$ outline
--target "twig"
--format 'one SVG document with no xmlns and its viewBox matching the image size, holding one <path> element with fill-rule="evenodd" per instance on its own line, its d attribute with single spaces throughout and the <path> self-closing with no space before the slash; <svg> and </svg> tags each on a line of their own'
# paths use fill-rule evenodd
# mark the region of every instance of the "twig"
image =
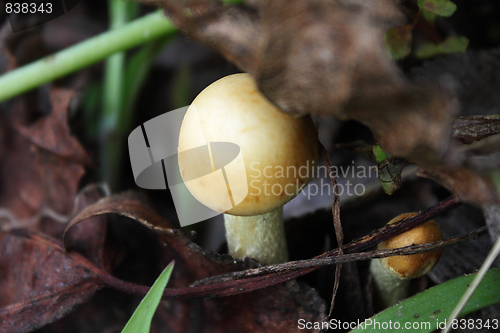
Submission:
<svg viewBox="0 0 500 333">
<path fill-rule="evenodd" d="M 332 175 L 332 167 L 330 159 L 328 152 L 324 146 L 318 140 L 320 151 L 321 156 L 324 163 L 327 167 L 329 171 L 329 176 L 332 186 L 333 190 L 334 198 L 332 205 L 332 211 L 334 228 L 339 249 L 339 254 L 342 255 L 344 254 L 342 249 L 344 236 L 340 216 L 340 197 L 338 193 L 337 183 L 335 179 Z M 328 318 L 331 316 L 335 303 L 335 298 L 339 287 L 342 264 L 338 263 L 336 266 L 334 284 L 332 292 L 332 298 Z"/>
<path fill-rule="evenodd" d="M 428 244 L 416 245 L 397 249 L 379 250 L 368 252 L 347 254 L 329 257 L 316 258 L 275 265 L 217 276 L 199 281 L 193 286 L 182 288 L 166 288 L 164 293 L 163 298 L 191 299 L 200 298 L 232 296 L 268 287 L 283 282 L 280 278 L 286 272 L 292 270 L 297 273 L 295 277 L 308 273 L 303 268 L 314 268 L 341 263 L 398 255 L 405 255 L 432 251 L 449 245 L 471 240 L 487 233 L 487 228 L 483 227 L 468 234 L 459 236 L 443 241 Z M 101 270 L 99 274 L 103 285 L 125 292 L 138 295 L 145 295 L 150 288 L 120 280 Z"/>
<path fill-rule="evenodd" d="M 345 254 L 326 257 L 316 257 L 311 259 L 288 262 L 283 264 L 271 265 L 259 268 L 251 269 L 208 278 L 194 283 L 193 286 L 205 285 L 214 283 L 247 278 L 274 273 L 281 273 L 309 267 L 321 267 L 327 265 L 331 265 L 339 263 L 351 262 L 376 258 L 382 258 L 397 255 L 405 255 L 429 252 L 454 244 L 463 242 L 475 239 L 487 233 L 487 227 L 482 227 L 467 234 L 454 237 L 441 241 L 431 243 L 416 245 L 393 249 L 377 250 L 365 252 Z"/>
</svg>

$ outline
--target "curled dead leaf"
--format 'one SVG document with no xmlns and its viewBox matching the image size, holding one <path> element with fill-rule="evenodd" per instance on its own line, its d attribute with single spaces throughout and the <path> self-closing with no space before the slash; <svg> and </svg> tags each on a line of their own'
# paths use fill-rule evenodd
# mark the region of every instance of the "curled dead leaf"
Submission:
<svg viewBox="0 0 500 333">
<path fill-rule="evenodd" d="M 76 138 L 71 135 L 67 121 L 67 113 L 73 90 L 53 88 L 50 93 L 53 108 L 51 113 L 28 127 L 23 124 L 24 119 L 28 118 L 28 107 L 25 101 L 21 99 L 17 100 L 10 112 L 0 117 L 0 156 L 2 160 L 0 167 L 1 184 L 0 193 L 0 206 L 10 211 L 16 218 L 9 223 L 16 223 L 16 219 L 24 219 L 44 210 L 48 210 L 63 215 L 69 215 L 73 208 L 79 181 L 85 172 L 84 166 L 91 163 L 89 156 L 79 143 Z"/>
<path fill-rule="evenodd" d="M 58 241 L 48 236 L 31 232 L 21 229 L 0 233 L 0 243 L 2 247 L 0 254 L 0 269 L 2 280 L 0 287 L 0 330 L 4 332 L 28 332 L 61 318 L 68 313 L 76 306 L 88 300 L 101 286 L 96 269 L 92 263 L 77 253 L 66 253 Z"/>
<path fill-rule="evenodd" d="M 383 41 L 384 34 L 389 27 L 403 22 L 402 10 L 415 4 L 400 1 L 398 5 L 388 0 L 374 2 L 353 0 L 335 1 L 296 0 L 292 1 L 248 1 L 240 6 L 214 6 L 220 2 L 213 0 L 176 2 L 168 0 L 158 1 L 176 25 L 190 37 L 215 49 L 240 68 L 254 76 L 260 89 L 268 98 L 285 112 L 295 115 L 302 115 L 307 113 L 331 115 L 343 120 L 351 119 L 361 122 L 369 127 L 385 150 L 392 155 L 433 163 L 443 156 L 448 147 L 451 118 L 457 107 L 452 93 L 438 85 L 427 82 L 412 83 L 405 79 L 386 51 Z M 201 6 L 211 10 L 196 10 Z M 197 15 L 188 15 L 189 10 Z"/>
<path fill-rule="evenodd" d="M 67 114 L 70 103 L 76 91 L 70 89 L 52 87 L 50 91 L 50 97 L 52 109 L 51 113 L 47 116 L 40 119 L 34 124 L 28 127 L 22 126 L 17 126 L 20 133 L 38 147 L 48 151 L 62 158 L 76 162 L 83 165 L 90 166 L 92 163 L 90 157 L 75 137 L 71 135 L 68 123 Z"/>
</svg>

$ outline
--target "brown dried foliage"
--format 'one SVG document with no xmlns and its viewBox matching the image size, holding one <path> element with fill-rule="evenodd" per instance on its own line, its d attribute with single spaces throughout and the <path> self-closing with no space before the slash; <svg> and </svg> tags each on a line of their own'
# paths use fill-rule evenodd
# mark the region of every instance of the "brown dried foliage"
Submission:
<svg viewBox="0 0 500 333">
<path fill-rule="evenodd" d="M 358 1 L 354 0 L 332 1 L 301 0 L 285 1 L 248 1 L 242 6 L 220 6 L 217 0 L 191 1 L 181 2 L 165 0 L 156 2 L 163 5 L 168 16 L 190 37 L 218 51 L 242 70 L 254 76 L 262 92 L 274 103 L 284 111 L 292 115 L 313 114 L 331 115 L 343 120 L 356 120 L 368 126 L 381 144 L 390 154 L 430 163 L 435 161 L 447 151 L 451 117 L 456 113 L 456 104 L 452 93 L 447 89 L 428 82 L 416 84 L 406 80 L 390 58 L 383 44 L 383 35 L 388 27 L 404 20 L 401 8 L 409 8 L 404 5 L 396 6 L 393 1 Z"/>
</svg>

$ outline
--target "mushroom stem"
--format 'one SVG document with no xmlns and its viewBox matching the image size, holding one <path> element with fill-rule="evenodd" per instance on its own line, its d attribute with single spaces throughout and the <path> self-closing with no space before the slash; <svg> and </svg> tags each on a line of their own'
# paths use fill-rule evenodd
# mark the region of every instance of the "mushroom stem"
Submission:
<svg viewBox="0 0 500 333">
<path fill-rule="evenodd" d="M 391 306 L 401 300 L 405 299 L 408 295 L 410 280 L 397 277 L 387 271 L 382 265 L 379 259 L 374 259 L 371 261 L 370 268 L 374 289 L 375 305 L 380 305 L 380 309 L 382 309 Z"/>
<path fill-rule="evenodd" d="M 228 244 L 229 254 L 235 258 L 252 257 L 264 264 L 275 264 L 288 261 L 288 257 L 283 219 L 283 207 L 281 206 L 272 211 L 261 215 L 249 216 L 239 216 L 224 214 L 226 232 L 226 236 Z"/>
</svg>

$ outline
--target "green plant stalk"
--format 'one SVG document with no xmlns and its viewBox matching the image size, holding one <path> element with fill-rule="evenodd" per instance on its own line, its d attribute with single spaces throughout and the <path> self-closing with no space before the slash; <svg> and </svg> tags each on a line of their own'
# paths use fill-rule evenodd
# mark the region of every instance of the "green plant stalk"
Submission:
<svg viewBox="0 0 500 333">
<path fill-rule="evenodd" d="M 123 100 L 123 83 L 125 59 L 125 52 L 118 52 L 109 57 L 106 61 L 104 79 L 104 91 L 102 117 L 100 129 L 101 143 L 100 159 L 102 164 L 102 177 L 109 185 L 111 189 L 116 190 L 118 179 L 116 168 L 121 156 L 121 146 L 120 142 L 122 138 L 117 127 L 119 121 L 122 116 Z M 110 28 L 110 30 L 117 29 L 126 24 L 128 17 L 130 3 L 120 0 L 108 0 Z"/>
<path fill-rule="evenodd" d="M 119 127 L 128 133 L 132 124 L 132 116 L 133 109 L 143 83 L 147 77 L 156 56 L 172 39 L 175 35 L 171 34 L 150 42 L 142 47 L 139 51 L 132 56 L 127 63 L 124 74 L 124 82 L 123 107 L 122 116 L 118 123 Z"/>
<path fill-rule="evenodd" d="M 120 52 L 111 56 L 106 60 L 104 80 L 104 94 L 103 113 L 105 118 L 103 131 L 115 128 L 122 107 L 123 83 L 123 71 L 125 60 L 125 52 Z M 127 21 L 128 3 L 121 0 L 109 0 L 108 2 L 110 15 L 110 30 L 116 29 L 124 25 Z"/>
<path fill-rule="evenodd" d="M 102 132 L 102 152 L 101 157 L 103 168 L 103 177 L 113 190 L 117 188 L 120 175 L 118 165 L 122 159 L 123 151 L 123 147 L 126 142 L 126 137 L 131 130 L 134 107 L 141 88 L 152 66 L 156 56 L 173 37 L 173 35 L 169 35 L 150 42 L 144 46 L 128 60 L 124 68 L 119 74 L 122 78 L 120 90 L 121 94 L 115 94 L 120 97 L 120 100 L 115 101 L 116 105 L 121 105 L 115 114 L 106 114 L 108 119 L 114 122 L 112 127 L 105 128 L 106 132 Z M 108 127 L 112 122 L 107 122 Z"/>
<path fill-rule="evenodd" d="M 464 292 L 478 274 L 471 274 L 471 275 L 459 277 L 448 281 L 426 290 L 379 313 L 368 319 L 362 325 L 349 332 L 416 332 L 429 333 L 439 329 L 445 328 L 445 323 L 453 309 L 454 305 L 458 302 Z M 494 268 L 489 270 L 463 310 L 461 315 L 465 315 L 490 305 L 500 302 L 500 268 Z M 405 325 L 410 325 L 410 327 L 405 327 Z M 387 325 L 391 325 L 390 329 Z"/>
<path fill-rule="evenodd" d="M 460 300 L 455 307 L 450 315 L 446 327 L 440 332 L 445 333 L 449 332 L 452 327 L 453 322 L 460 314 L 466 306 L 470 300 L 470 299 L 488 272 L 490 267 L 499 254 L 500 252 L 500 237 L 495 242 L 495 243 L 472 282 L 469 284 L 467 289 L 462 296 Z"/>
<path fill-rule="evenodd" d="M 191 70 L 190 66 L 182 65 L 177 69 L 174 75 L 172 96 L 171 94 L 173 108 L 177 109 L 190 104 L 192 97 L 190 93 L 191 81 Z"/>
<path fill-rule="evenodd" d="M 135 20 L 119 28 L 111 30 L 54 54 L 41 59 L 0 76 L 0 102 L 16 96 L 32 89 L 100 61 L 113 54 L 139 45 L 176 31 L 175 27 L 167 17 L 160 10 Z"/>
</svg>

